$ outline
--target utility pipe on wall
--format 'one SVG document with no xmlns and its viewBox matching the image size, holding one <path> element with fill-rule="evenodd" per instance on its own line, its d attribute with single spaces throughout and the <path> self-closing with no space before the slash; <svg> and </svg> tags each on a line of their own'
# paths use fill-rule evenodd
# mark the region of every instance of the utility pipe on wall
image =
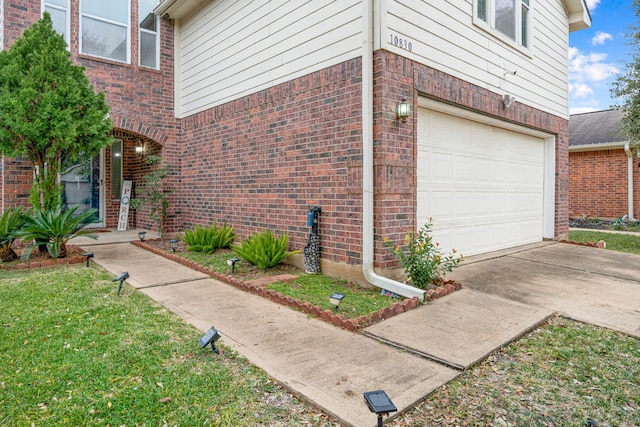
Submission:
<svg viewBox="0 0 640 427">
<path fill-rule="evenodd" d="M 633 153 L 630 148 L 630 146 L 627 142 L 624 147 L 624 149 L 628 157 L 628 219 L 631 221 L 637 221 L 634 217 L 634 188 L 633 181 L 634 177 L 633 170 L 634 172 L 633 163 Z"/>
<path fill-rule="evenodd" d="M 373 0 L 363 0 L 363 37 L 362 60 L 362 121 L 363 167 L 363 196 L 362 258 L 364 275 L 367 281 L 375 286 L 409 298 L 417 297 L 423 302 L 425 291 L 404 284 L 379 275 L 374 270 L 374 184 L 373 141 Z"/>
</svg>

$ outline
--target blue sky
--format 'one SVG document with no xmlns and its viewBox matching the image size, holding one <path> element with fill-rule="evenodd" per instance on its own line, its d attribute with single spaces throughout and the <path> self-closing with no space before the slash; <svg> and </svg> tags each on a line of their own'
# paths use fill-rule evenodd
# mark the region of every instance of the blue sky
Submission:
<svg viewBox="0 0 640 427">
<path fill-rule="evenodd" d="M 630 31 L 629 26 L 638 24 L 632 4 L 632 0 L 586 0 L 592 19 L 592 24 L 591 28 L 570 33 L 569 44 L 569 70 L 570 96 L 569 105 L 571 114 L 609 109 L 615 102 L 610 95 L 610 87 L 615 78 L 616 74 L 625 69 L 624 63 L 631 60 L 631 50 L 627 43 L 628 39 L 626 35 Z"/>
</svg>

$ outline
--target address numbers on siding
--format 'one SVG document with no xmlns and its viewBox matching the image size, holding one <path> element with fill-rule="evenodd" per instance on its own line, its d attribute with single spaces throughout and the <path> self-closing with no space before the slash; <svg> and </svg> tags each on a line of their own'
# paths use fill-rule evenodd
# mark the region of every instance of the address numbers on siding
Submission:
<svg viewBox="0 0 640 427">
<path fill-rule="evenodd" d="M 408 51 L 411 52 L 412 50 L 412 43 L 410 40 L 404 39 L 393 34 L 390 34 L 390 44 L 393 44 L 392 45 Z"/>
</svg>

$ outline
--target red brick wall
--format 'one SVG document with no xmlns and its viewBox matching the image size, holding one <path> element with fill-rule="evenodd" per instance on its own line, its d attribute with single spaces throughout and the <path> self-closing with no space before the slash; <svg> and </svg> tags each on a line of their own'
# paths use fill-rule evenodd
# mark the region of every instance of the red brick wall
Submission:
<svg viewBox="0 0 640 427">
<path fill-rule="evenodd" d="M 628 156 L 623 149 L 606 150 L 579 152 L 570 152 L 569 157 L 570 174 L 569 195 L 569 208 L 571 217 L 582 217 L 611 219 L 621 217 L 628 214 Z M 636 219 L 640 213 L 638 203 L 640 199 L 640 170 L 638 170 L 638 159 L 634 159 L 634 215 Z"/>
<path fill-rule="evenodd" d="M 70 52 L 72 60 L 86 68 L 85 73 L 97 91 L 105 91 L 107 103 L 111 106 L 111 117 L 114 127 L 114 135 L 124 140 L 124 158 L 123 179 L 141 180 L 144 166 L 135 154 L 135 145 L 142 142 L 155 149 L 170 163 L 174 164 L 173 173 L 167 181 L 167 186 L 177 187 L 179 174 L 179 156 L 175 143 L 179 130 L 179 121 L 174 117 L 173 108 L 174 89 L 173 36 L 173 23 L 165 19 L 160 20 L 160 70 L 155 70 L 138 66 L 138 0 L 131 0 L 131 48 L 130 65 L 79 54 L 79 0 L 72 0 L 70 11 Z M 24 30 L 41 17 L 41 0 L 8 0 L 4 2 L 5 8 L 5 48 L 8 49 L 13 41 L 22 34 Z M 5 205 L 24 205 L 25 178 L 31 183 L 30 173 L 13 178 L 13 172 L 9 174 L 11 165 L 5 162 Z M 105 153 L 106 167 L 105 179 L 106 193 L 106 227 L 116 227 L 120 200 L 110 198 L 109 149 Z M 178 203 L 174 200 L 169 215 L 168 226 L 175 229 L 177 225 L 176 217 L 179 213 Z M 138 217 L 141 227 L 150 227 L 148 216 L 143 212 Z M 133 227 L 136 216 L 132 215 L 129 222 Z"/>
<path fill-rule="evenodd" d="M 179 197 L 182 207 L 184 228 L 198 224 L 210 224 L 212 220 L 227 221 L 242 237 L 269 228 L 278 234 L 290 232 L 290 248 L 303 249 L 311 230 L 306 224 L 308 205 L 319 205 L 322 209 L 319 228 L 324 258 L 350 263 L 358 263 L 361 255 L 361 159 L 360 60 L 351 60 L 281 85 L 270 88 L 184 119 L 182 141 L 189 141 L 180 146 L 182 153 L 182 180 Z"/>
<path fill-rule="evenodd" d="M 323 209 L 319 228 L 324 259 L 355 264 L 361 263 L 362 155 L 360 97 L 360 60 L 352 60 L 183 119 L 183 155 L 181 199 L 185 229 L 197 224 L 208 224 L 214 219 L 230 223 L 241 237 L 266 228 L 290 234 L 291 247 L 298 250 L 305 246 L 310 229 L 306 226 L 307 205 L 320 205 Z M 377 267 L 394 266 L 395 259 L 381 241 L 384 236 L 402 238 L 407 230 L 415 229 L 416 183 L 416 108 L 418 97 L 425 95 L 557 135 L 556 235 L 566 234 L 568 227 L 567 166 L 567 120 L 515 103 L 508 111 L 503 108 L 501 96 L 391 53 L 380 51 L 374 55 L 374 99 L 375 255 Z M 413 106 L 414 115 L 405 125 L 395 120 L 394 107 L 405 95 Z"/>
</svg>

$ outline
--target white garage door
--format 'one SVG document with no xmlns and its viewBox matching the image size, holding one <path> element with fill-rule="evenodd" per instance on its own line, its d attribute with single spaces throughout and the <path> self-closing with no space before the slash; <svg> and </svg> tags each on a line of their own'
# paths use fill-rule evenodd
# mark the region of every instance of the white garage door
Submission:
<svg viewBox="0 0 640 427">
<path fill-rule="evenodd" d="M 434 220 L 433 231 L 434 239 L 447 251 L 454 248 L 466 256 L 541 241 L 543 237 L 543 221 L 545 142 L 543 138 L 522 133 L 420 107 L 418 114 L 417 201 L 417 218 L 420 227 L 430 216 Z"/>
</svg>

